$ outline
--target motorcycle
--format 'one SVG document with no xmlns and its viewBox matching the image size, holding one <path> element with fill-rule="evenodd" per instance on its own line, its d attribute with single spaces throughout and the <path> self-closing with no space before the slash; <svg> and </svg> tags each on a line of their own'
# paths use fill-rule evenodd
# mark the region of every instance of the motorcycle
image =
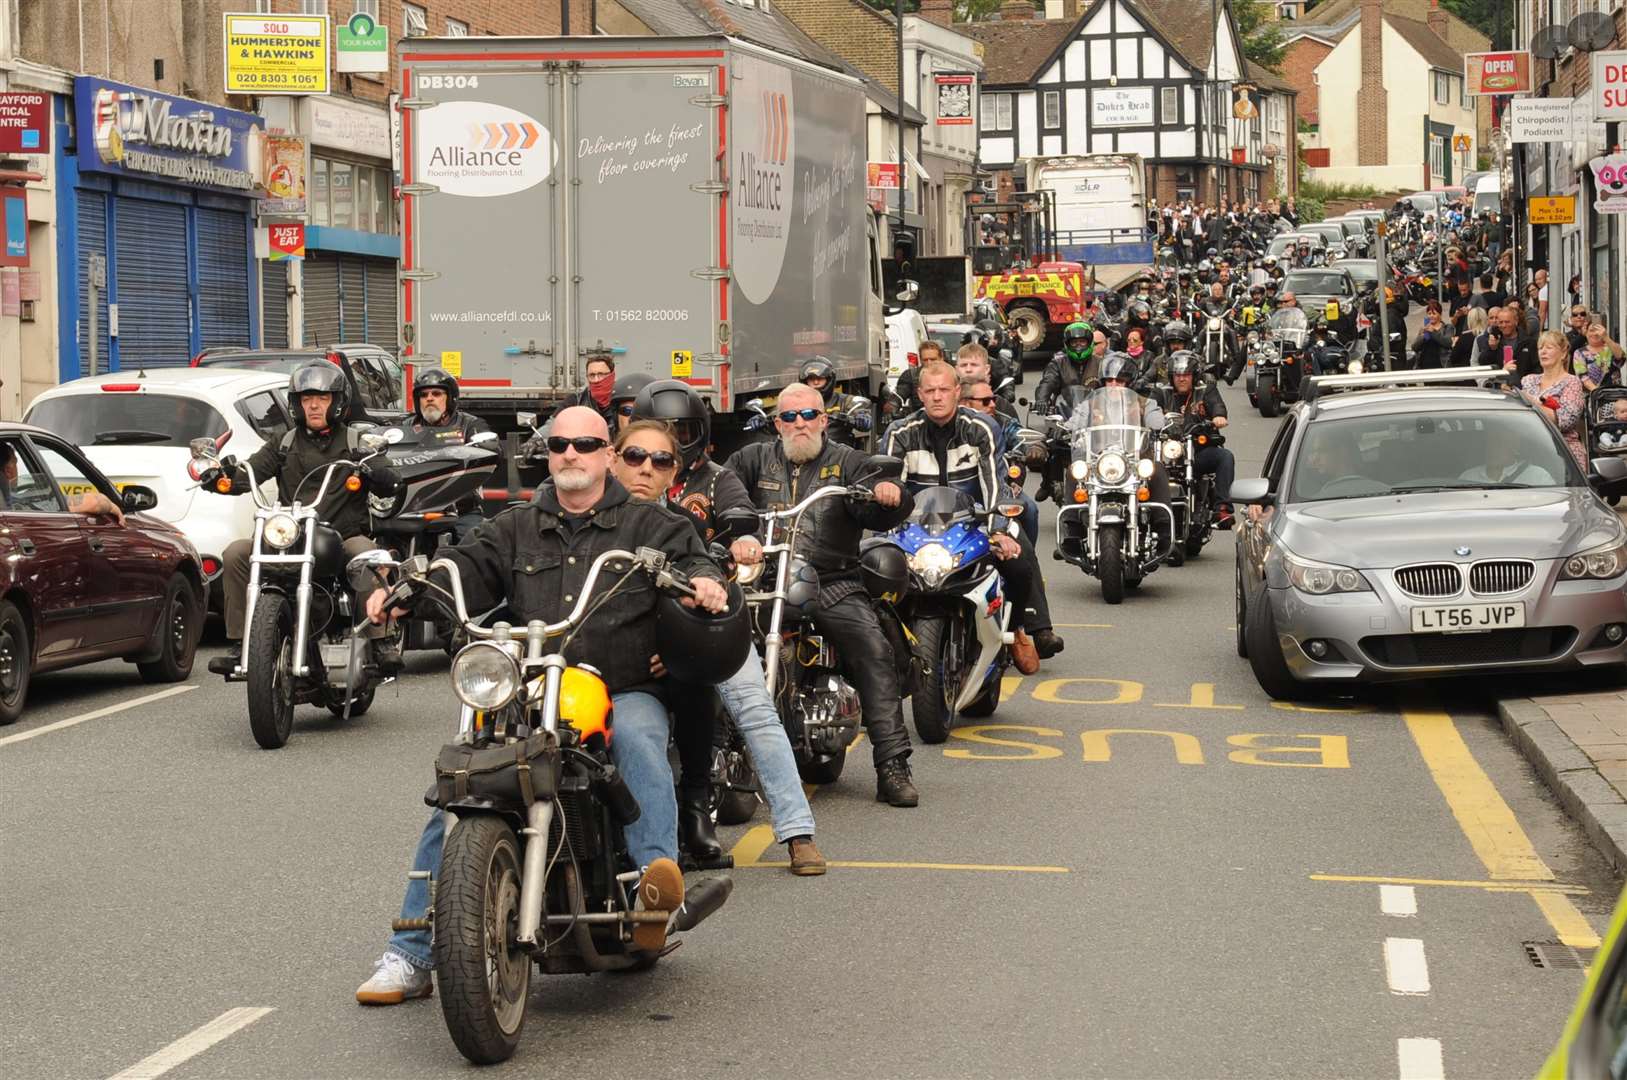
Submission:
<svg viewBox="0 0 1627 1080">
<path fill-rule="evenodd" d="M 977 508 L 969 495 L 951 487 L 928 487 L 916 495 L 911 519 L 885 538 L 905 553 L 910 570 L 910 587 L 898 605 L 909 634 L 920 678 L 912 697 L 911 710 L 917 733 L 925 744 L 944 743 L 958 716 L 985 717 L 993 714 L 1000 701 L 1002 675 L 1010 663 L 1010 610 L 990 540 L 996 527 L 1009 533 L 1021 511 L 1020 503 L 1004 503 L 991 513 Z"/>
<path fill-rule="evenodd" d="M 1171 507 L 1174 519 L 1174 540 L 1171 565 L 1182 565 L 1186 558 L 1196 558 L 1212 536 L 1216 506 L 1213 474 L 1197 473 L 1195 459 L 1199 451 L 1211 445 L 1220 446 L 1225 441 L 1211 420 L 1177 416 L 1159 437 L 1159 454 L 1172 483 Z"/>
<path fill-rule="evenodd" d="M 1055 557 L 1080 567 L 1099 579 L 1105 603 L 1121 604 L 1126 589 L 1134 589 L 1168 557 L 1172 550 L 1174 515 L 1169 505 L 1152 502 L 1146 483 L 1156 472 L 1150 444 L 1152 433 L 1144 427 L 1141 397 L 1127 387 L 1103 386 L 1081 401 L 1076 394 L 1068 424 L 1074 435 L 1069 476 L 1073 486 L 1072 501 L 1058 512 Z M 1160 515 L 1169 528 L 1161 537 L 1153 522 Z"/>
<path fill-rule="evenodd" d="M 1212 373 L 1226 371 L 1231 361 L 1231 350 L 1229 343 L 1228 313 L 1218 309 L 1210 310 L 1210 305 L 1199 303 L 1199 309 L 1203 314 L 1201 348 L 1205 371 Z"/>
<path fill-rule="evenodd" d="M 340 535 L 317 517 L 317 509 L 338 474 L 347 490 L 392 494 L 401 483 L 391 468 L 373 464 L 387 445 L 383 436 L 368 431 L 357 436 L 360 446 L 350 460 L 336 461 L 302 479 L 288 506 L 267 501 L 249 463 L 220 458 L 213 438 L 192 439 L 188 474 L 201 482 L 214 471 L 213 489 L 224 495 L 233 491 L 233 470 L 243 468 L 256 506 L 241 658 L 225 676 L 227 682 L 245 682 L 250 727 L 257 744 L 266 749 L 280 749 L 291 737 L 295 705 L 312 702 L 322 704 L 338 719 L 365 715 L 379 686 L 389 684 L 400 667 L 400 630 L 371 631 L 352 593 L 352 585 L 364 596 L 377 582 L 348 579 Z M 300 493 L 317 477 L 321 480 L 309 504 L 300 501 Z"/>
<path fill-rule="evenodd" d="M 1307 334 L 1307 320 L 1303 309 L 1295 307 L 1274 310 L 1260 337 L 1250 336 L 1245 383 L 1250 401 L 1266 419 L 1278 417 L 1285 405 L 1299 400 L 1304 374 L 1304 352 Z"/>
<path fill-rule="evenodd" d="M 601 575 L 648 576 L 658 590 L 674 595 L 694 594 L 683 575 L 666 566 L 662 552 L 609 550 L 595 558 L 575 607 L 558 623 L 483 627 L 469 617 L 456 564 L 419 555 L 399 564 L 383 552 L 364 553 L 351 562 L 358 573 L 395 569 L 400 577 L 386 602 L 390 607 L 416 596 L 431 598 L 473 640 L 453 658 L 450 675 L 460 706 L 458 732 L 437 756 L 431 801 L 444 812 L 447 831 L 439 870 L 429 876 L 430 914 L 426 919 L 396 919 L 394 930 L 430 930 L 435 980 L 448 1032 L 460 1052 L 477 1065 L 510 1059 L 519 1043 L 526 1017 L 533 964 L 544 975 L 649 969 L 676 943 L 657 953 L 636 948 L 634 927 L 659 922 L 675 933 L 691 930 L 723 905 L 732 891 L 732 880 L 718 876 L 691 883 L 677 913 L 636 910 L 626 891 L 642 874 L 628 859 L 623 829 L 640 817 L 640 806 L 609 755 L 611 696 L 596 671 L 570 665 L 558 649 L 582 627 L 604 595 L 594 590 Z M 451 596 L 428 573 L 446 570 Z"/>
<path fill-rule="evenodd" d="M 1319 320 L 1311 330 L 1306 347 L 1306 356 L 1311 374 L 1328 375 L 1359 374 L 1365 369 L 1363 363 L 1351 355 L 1350 351 L 1333 330 L 1329 328 L 1325 321 Z"/>
</svg>

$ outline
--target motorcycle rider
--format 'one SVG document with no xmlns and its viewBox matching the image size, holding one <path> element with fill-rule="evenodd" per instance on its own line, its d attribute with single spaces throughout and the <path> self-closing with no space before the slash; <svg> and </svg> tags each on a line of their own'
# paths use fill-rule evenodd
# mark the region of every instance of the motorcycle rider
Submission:
<svg viewBox="0 0 1627 1080">
<path fill-rule="evenodd" d="M 1170 357 L 1170 370 L 1173 388 L 1168 408 L 1177 415 L 1211 423 L 1217 429 L 1224 429 L 1229 423 L 1226 405 L 1214 381 L 1204 380 L 1201 392 L 1196 387 L 1202 360 L 1190 351 L 1180 351 Z M 1195 452 L 1193 461 L 1195 472 L 1215 476 L 1218 526 L 1224 530 L 1231 528 L 1233 515 L 1229 499 L 1230 488 L 1235 476 L 1235 457 L 1230 450 L 1212 441 Z"/>
<path fill-rule="evenodd" d="M 1021 425 L 1015 415 L 1001 410 L 1003 400 L 993 392 L 986 378 L 967 378 L 962 376 L 960 406 L 975 412 L 991 421 L 997 428 L 997 450 L 1002 460 L 1012 451 Z M 1023 490 L 1014 496 L 1023 504 L 1023 513 L 1019 521 L 1025 537 L 1031 546 L 1037 543 L 1039 520 L 1039 508 L 1036 500 Z M 1029 466 L 1044 465 L 1045 453 L 1042 445 L 1035 445 L 1027 451 L 1026 462 Z"/>
<path fill-rule="evenodd" d="M 1135 390 L 1139 373 L 1133 360 L 1122 352 L 1112 352 L 1102 359 L 1102 387 L 1128 387 L 1141 398 L 1142 425 L 1156 435 L 1167 426 L 1167 418 L 1158 401 Z M 1170 485 L 1163 464 L 1153 454 L 1154 472 L 1147 480 L 1151 501 L 1168 506 L 1170 502 Z M 1065 422 L 1068 429 L 1081 433 L 1093 423 L 1090 409 L 1080 408 Z M 1154 532 L 1166 541 L 1171 540 L 1169 519 L 1161 514 L 1155 514 L 1152 519 Z M 1068 533 L 1062 537 L 1062 543 L 1078 544 L 1082 539 L 1080 521 L 1070 518 Z"/>
<path fill-rule="evenodd" d="M 998 478 L 999 458 L 990 425 L 960 410 L 960 379 L 948 365 L 931 365 L 920 374 L 920 393 L 924 404 L 921 413 L 889 430 L 884 452 L 905 462 L 903 480 L 913 495 L 925 487 L 942 485 L 956 488 L 971 496 L 979 506 L 992 510 L 1002 499 Z M 1031 545 L 1002 532 L 990 537 L 1015 610 L 1016 638 L 1013 655 L 1026 675 L 1037 669 L 1037 659 L 1022 656 L 1031 647 L 1040 659 L 1047 659 L 1064 649 L 1064 640 L 1053 631 L 1042 576 Z M 1032 604 L 1033 616 L 1026 611 Z"/>
<path fill-rule="evenodd" d="M 436 445 L 462 445 L 471 442 L 478 435 L 492 430 L 485 421 L 458 408 L 459 384 L 455 378 L 439 367 L 430 367 L 416 374 L 413 383 L 414 418 L 403 425 L 413 442 L 432 447 Z M 455 534 L 459 539 L 482 522 L 479 493 L 473 493 L 451 509 L 459 517 Z"/>
<path fill-rule="evenodd" d="M 690 463 L 678 427 L 666 419 L 647 418 L 646 414 L 678 411 L 705 419 L 705 405 L 691 387 L 674 380 L 661 380 L 640 397 L 636 417 L 617 433 L 612 472 L 635 499 L 652 500 L 686 512 L 707 542 L 717 533 L 720 514 L 733 509 L 754 510 L 738 476 L 702 457 Z M 814 843 L 814 819 L 796 769 L 794 754 L 767 687 L 761 661 L 753 651 L 737 674 L 716 687 L 716 694 L 741 733 L 772 815 L 776 840 L 788 846 L 790 872 L 798 877 L 823 875 L 827 864 Z M 680 845 L 702 865 L 716 864 L 724 855 L 715 833 L 708 801 L 715 732 L 714 696 L 705 688 L 687 687 L 673 695 L 674 739 L 682 768 L 677 790 Z M 753 538 L 736 540 L 737 563 L 760 562 L 763 552 Z"/>
<path fill-rule="evenodd" d="M 804 511 L 797 528 L 810 541 L 803 551 L 821 583 L 815 625 L 834 642 L 859 696 L 877 774 L 877 799 L 898 807 L 915 807 L 920 800 L 908 763 L 910 741 L 902 719 L 901 694 L 891 646 L 868 599 L 859 572 L 859 543 L 864 529 L 885 531 L 907 519 L 914 502 L 899 484 L 886 480 L 867 482 L 868 458 L 860 451 L 831 442 L 824 437 L 828 420 L 819 391 L 795 382 L 780 392 L 776 422 L 779 440 L 746 445 L 732 455 L 725 466 L 737 474 L 758 509 L 784 508 L 800 502 L 820 486 L 858 484 L 873 491 L 875 502 L 855 503 L 826 499 Z"/>
<path fill-rule="evenodd" d="M 874 423 L 869 399 L 837 391 L 834 365 L 827 357 L 817 356 L 803 362 L 799 370 L 798 381 L 819 391 L 825 402 L 827 414 L 831 418 L 830 437 L 846 445 L 858 447 L 862 434 L 870 432 Z"/>
<path fill-rule="evenodd" d="M 266 442 L 246 463 L 259 484 L 275 477 L 278 502 L 290 505 L 297 495 L 313 498 L 321 483 L 320 474 L 332 463 L 350 459 L 357 446 L 358 430 L 343 420 L 349 406 L 349 384 L 341 368 L 323 359 L 302 365 L 290 376 L 287 394 L 289 411 L 298 419 L 296 425 L 275 442 Z M 229 544 L 222 555 L 227 654 L 211 659 L 207 668 L 214 674 L 229 675 L 241 661 L 246 603 L 253 550 L 252 539 L 239 539 Z M 340 534 L 346 560 L 378 547 L 367 534 L 370 521 L 365 489 L 352 492 L 336 476 L 317 508 L 318 518 Z M 232 477 L 231 496 L 249 492 L 248 470 L 227 459 L 219 470 L 211 469 L 200 478 L 209 491 L 222 473 Z M 381 481 L 394 472 L 376 466 Z M 309 475 L 312 482 L 301 486 Z"/>
<path fill-rule="evenodd" d="M 571 403 L 592 408 L 599 412 L 613 429 L 615 424 L 615 414 L 612 402 L 612 396 L 616 385 L 614 359 L 607 355 L 597 355 L 588 359 L 584 367 L 587 386 L 575 396 Z"/>
<path fill-rule="evenodd" d="M 1085 383 L 1094 376 L 1093 357 L 1096 351 L 1094 328 L 1090 322 L 1076 321 L 1066 326 L 1063 336 L 1063 349 L 1055 355 L 1045 368 L 1035 394 L 1035 406 L 1042 413 L 1050 412 L 1056 397 L 1068 387 Z"/>
<path fill-rule="evenodd" d="M 605 550 L 650 547 L 664 552 L 675 568 L 691 578 L 696 596 L 686 603 L 715 613 L 725 610 L 728 594 L 695 529 L 681 517 L 655 503 L 635 501 L 611 475 L 610 433 L 604 418 L 591 408 L 571 405 L 555 416 L 547 442 L 550 476 L 531 503 L 505 510 L 457 547 L 442 553 L 455 563 L 471 610 L 487 610 L 506 602 L 521 624 L 533 620 L 556 621 L 570 610 L 595 558 Z M 683 902 L 683 876 L 676 860 L 677 823 L 673 781 L 667 757 L 668 713 L 650 669 L 656 653 L 659 594 L 648 588 L 622 591 L 579 630 L 565 652 L 572 662 L 593 664 L 611 693 L 615 719 L 612 757 L 643 813 L 625 828 L 629 859 L 643 877 L 634 892 L 638 909 L 675 913 Z M 371 978 L 356 991 L 363 1004 L 393 1004 L 432 993 L 429 931 L 395 931 Z M 413 870 L 438 872 L 446 829 L 441 811 L 431 812 L 413 857 Z M 428 911 L 428 881 L 411 878 L 402 905 L 402 919 L 423 919 Z M 638 924 L 633 931 L 635 947 L 656 953 L 665 945 L 666 925 Z M 367 598 L 367 614 L 374 623 L 384 622 L 386 591 L 380 588 Z"/>
</svg>

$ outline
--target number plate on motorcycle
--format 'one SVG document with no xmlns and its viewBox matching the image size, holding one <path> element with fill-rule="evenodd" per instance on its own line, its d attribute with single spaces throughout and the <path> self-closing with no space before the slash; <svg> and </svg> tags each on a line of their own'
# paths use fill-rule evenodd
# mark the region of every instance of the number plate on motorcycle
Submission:
<svg viewBox="0 0 1627 1080">
<path fill-rule="evenodd" d="M 1497 629 L 1520 628 L 1526 625 L 1525 604 L 1518 603 L 1467 604 L 1421 607 L 1412 607 L 1411 612 L 1412 632 L 1419 633 L 1478 632 Z"/>
</svg>

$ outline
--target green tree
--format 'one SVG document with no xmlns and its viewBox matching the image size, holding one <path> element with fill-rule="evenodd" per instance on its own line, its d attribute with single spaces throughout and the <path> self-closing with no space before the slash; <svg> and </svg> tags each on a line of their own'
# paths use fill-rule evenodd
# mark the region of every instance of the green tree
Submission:
<svg viewBox="0 0 1627 1080">
<path fill-rule="evenodd" d="M 1442 7 L 1489 37 L 1494 49 L 1506 49 L 1511 45 L 1515 5 L 1502 0 L 1441 0 Z"/>
<path fill-rule="evenodd" d="M 1243 51 L 1248 59 L 1274 72 L 1280 71 L 1285 45 L 1280 24 L 1271 18 L 1271 6 L 1264 0 L 1231 0 L 1232 13 L 1243 43 Z"/>
<path fill-rule="evenodd" d="M 954 0 L 953 8 L 955 21 L 982 21 L 998 11 L 1004 0 Z M 892 12 L 896 9 L 894 0 L 864 0 L 867 4 L 881 11 Z M 919 10 L 920 0 L 904 0 L 904 12 L 915 13 Z M 1034 5 L 1037 9 L 1042 6 L 1042 0 L 1036 0 Z"/>
</svg>

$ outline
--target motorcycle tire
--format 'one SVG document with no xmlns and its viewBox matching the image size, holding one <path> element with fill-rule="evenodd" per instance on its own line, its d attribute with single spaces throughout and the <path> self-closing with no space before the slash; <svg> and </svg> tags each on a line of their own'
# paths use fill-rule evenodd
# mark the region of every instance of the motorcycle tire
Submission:
<svg viewBox="0 0 1627 1080">
<path fill-rule="evenodd" d="M 1263 393 L 1259 396 L 1258 408 L 1262 417 L 1268 419 L 1277 418 L 1280 412 L 1279 401 L 1275 394 Z"/>
<path fill-rule="evenodd" d="M 495 817 L 476 815 L 460 819 L 446 838 L 435 891 L 433 961 L 443 1015 L 450 1035 L 459 1051 L 474 1064 L 494 1064 L 511 1058 L 518 1046 L 524 1025 L 532 960 L 526 949 L 508 949 L 508 938 L 519 915 L 522 857 L 516 836 L 509 824 Z M 487 940 L 493 932 L 503 940 Z"/>
<path fill-rule="evenodd" d="M 1111 606 L 1122 603 L 1125 591 L 1125 580 L 1122 527 L 1115 525 L 1100 526 L 1096 572 L 1100 581 L 1103 601 Z"/>
<path fill-rule="evenodd" d="M 366 714 L 374 700 L 376 691 L 374 687 L 369 686 L 366 690 L 353 698 L 350 704 L 349 717 L 356 718 Z M 328 710 L 336 718 L 342 718 L 346 715 L 342 693 L 336 700 L 330 700 L 327 705 Z"/>
<path fill-rule="evenodd" d="M 286 597 L 277 592 L 262 592 L 256 606 L 252 625 L 248 629 L 248 646 L 243 657 L 247 672 L 247 703 L 251 731 L 257 743 L 264 749 L 277 749 L 285 745 L 292 733 L 295 692 L 293 665 L 293 608 Z"/>
<path fill-rule="evenodd" d="M 1002 698 L 1003 687 L 1004 667 L 1002 667 L 991 680 L 985 692 L 971 702 L 961 711 L 960 716 L 968 718 L 985 718 L 994 714 Z"/>
<path fill-rule="evenodd" d="M 743 739 L 731 723 L 728 748 L 722 752 L 723 763 L 721 773 L 714 781 L 715 818 L 719 825 L 740 825 L 749 822 L 754 816 L 761 801 L 758 792 L 760 782 L 745 748 Z"/>
<path fill-rule="evenodd" d="M 954 643 L 948 636 L 953 632 L 945 618 L 920 619 L 914 629 L 916 653 L 921 662 L 922 678 L 910 704 L 913 722 L 918 736 L 926 744 L 942 744 L 956 720 L 954 702 L 961 690 L 959 677 L 947 675 L 944 649 Z"/>
<path fill-rule="evenodd" d="M 1201 528 L 1194 528 L 1185 538 L 1180 548 L 1184 553 L 1184 557 L 1195 559 L 1200 555 L 1205 545 L 1205 540 Z"/>
<path fill-rule="evenodd" d="M 847 755 L 845 751 L 826 757 L 811 757 L 800 751 L 795 754 L 799 776 L 804 783 L 820 786 L 837 783 L 844 769 Z"/>
</svg>

